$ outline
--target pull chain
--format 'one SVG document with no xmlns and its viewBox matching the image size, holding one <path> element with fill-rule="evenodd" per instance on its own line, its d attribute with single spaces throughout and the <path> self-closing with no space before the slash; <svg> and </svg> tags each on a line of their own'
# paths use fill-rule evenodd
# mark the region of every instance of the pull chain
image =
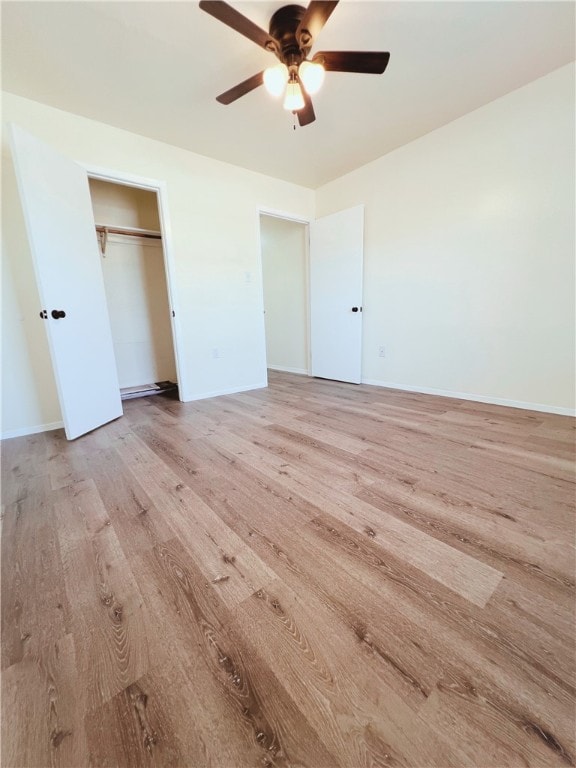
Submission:
<svg viewBox="0 0 576 768">
<path fill-rule="evenodd" d="M 296 128 L 296 111 L 294 111 L 292 112 L 293 116 L 293 129 L 295 132 Z"/>
</svg>

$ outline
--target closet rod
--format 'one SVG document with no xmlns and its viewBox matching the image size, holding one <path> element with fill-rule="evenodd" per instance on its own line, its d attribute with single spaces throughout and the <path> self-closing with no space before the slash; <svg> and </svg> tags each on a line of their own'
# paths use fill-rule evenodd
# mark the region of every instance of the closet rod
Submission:
<svg viewBox="0 0 576 768">
<path fill-rule="evenodd" d="M 111 234 L 116 234 L 140 237 L 155 239 L 161 239 L 162 237 L 161 233 L 156 231 L 133 228 L 112 227 L 103 225 L 96 225 L 96 230 L 98 233 Z"/>
<path fill-rule="evenodd" d="M 154 239 L 162 239 L 161 233 L 156 231 L 135 228 L 111 227 L 104 225 L 100 225 L 96 224 L 95 227 L 99 238 L 102 255 L 105 255 L 108 236 L 110 234 L 115 234 L 139 237 Z"/>
</svg>

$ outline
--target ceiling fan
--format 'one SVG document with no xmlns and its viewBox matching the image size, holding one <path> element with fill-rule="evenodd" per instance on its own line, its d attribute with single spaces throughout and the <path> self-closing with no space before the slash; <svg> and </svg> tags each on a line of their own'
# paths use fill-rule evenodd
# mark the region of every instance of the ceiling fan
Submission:
<svg viewBox="0 0 576 768">
<path fill-rule="evenodd" d="M 200 0 L 200 8 L 276 56 L 280 63 L 254 75 L 218 96 L 217 101 L 225 105 L 229 104 L 263 84 L 272 95 L 284 97 L 284 107 L 297 115 L 301 127 L 313 122 L 315 118 L 311 97 L 322 85 L 325 71 L 383 74 L 391 55 L 387 52 L 325 51 L 316 53 L 309 59 L 311 49 L 319 33 L 338 4 L 338 0 L 311 0 L 307 8 L 297 5 L 287 5 L 280 8 L 271 17 L 268 33 L 227 3 L 220 0 Z"/>
</svg>

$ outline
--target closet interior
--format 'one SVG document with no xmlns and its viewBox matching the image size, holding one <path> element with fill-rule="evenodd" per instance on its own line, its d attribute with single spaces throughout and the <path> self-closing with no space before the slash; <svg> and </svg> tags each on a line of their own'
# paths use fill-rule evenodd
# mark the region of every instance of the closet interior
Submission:
<svg viewBox="0 0 576 768">
<path fill-rule="evenodd" d="M 177 378 L 168 291 L 157 197 L 156 192 L 91 178 L 89 182 L 96 230 L 100 245 L 101 262 L 122 400 L 170 391 L 177 395 Z"/>
</svg>

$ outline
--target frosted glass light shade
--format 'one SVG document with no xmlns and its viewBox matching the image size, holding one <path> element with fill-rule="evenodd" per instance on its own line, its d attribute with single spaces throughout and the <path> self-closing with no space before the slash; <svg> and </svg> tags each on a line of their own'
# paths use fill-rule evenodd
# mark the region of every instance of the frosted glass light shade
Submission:
<svg viewBox="0 0 576 768">
<path fill-rule="evenodd" d="M 300 64 L 298 73 L 301 81 L 305 89 L 309 95 L 313 95 L 318 92 L 324 81 L 325 72 L 324 68 L 321 64 L 305 60 Z"/>
<path fill-rule="evenodd" d="M 292 81 L 287 84 L 286 94 L 283 106 L 286 110 L 293 111 L 297 111 L 303 108 L 305 104 L 300 84 L 296 81 Z"/>
<path fill-rule="evenodd" d="M 273 96 L 280 97 L 283 93 L 289 78 L 288 68 L 282 62 L 276 65 L 268 68 L 264 71 L 263 79 L 266 90 Z"/>
</svg>

